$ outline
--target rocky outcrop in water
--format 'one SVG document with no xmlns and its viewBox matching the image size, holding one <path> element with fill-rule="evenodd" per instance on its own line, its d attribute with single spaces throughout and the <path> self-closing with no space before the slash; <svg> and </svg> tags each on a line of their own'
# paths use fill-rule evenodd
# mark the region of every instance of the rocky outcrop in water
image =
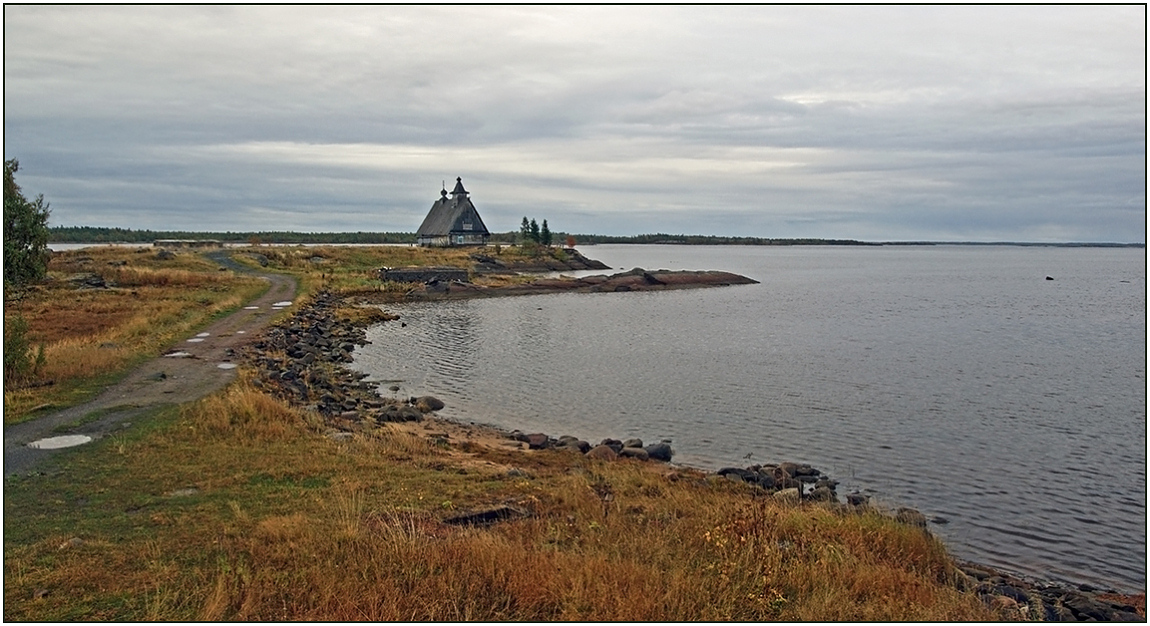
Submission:
<svg viewBox="0 0 1150 626">
<path fill-rule="evenodd" d="M 474 271 L 480 273 L 554 272 L 559 271 L 604 270 L 611 268 L 597 260 L 590 259 L 573 249 L 553 250 L 546 254 L 530 257 L 509 254 L 505 255 L 491 255 L 484 253 L 475 253 L 469 256 L 475 262 Z"/>
</svg>

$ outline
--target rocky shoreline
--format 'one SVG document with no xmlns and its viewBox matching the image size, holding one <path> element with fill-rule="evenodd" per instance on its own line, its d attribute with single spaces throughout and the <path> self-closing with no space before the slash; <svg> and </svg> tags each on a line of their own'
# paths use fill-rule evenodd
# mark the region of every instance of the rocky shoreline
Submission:
<svg viewBox="0 0 1150 626">
<path fill-rule="evenodd" d="M 266 392 L 321 417 L 334 439 L 346 438 L 356 431 L 380 427 L 386 423 L 420 421 L 444 407 L 435 397 L 387 398 L 376 392 L 379 384 L 363 380 L 368 376 L 346 369 L 354 349 L 367 344 L 366 327 L 399 318 L 370 305 L 371 299 L 363 296 L 341 296 L 322 291 L 300 307 L 290 318 L 270 328 L 243 349 L 240 355 L 255 371 L 254 384 Z M 1056 621 L 1145 621 L 1145 594 L 1127 595 L 1114 591 L 1031 580 L 975 564 L 958 562 L 957 588 L 979 594 L 988 605 L 1023 620 Z M 745 483 L 785 503 L 816 502 L 850 511 L 879 510 L 866 495 L 851 493 L 841 500 L 836 490 L 838 483 L 809 464 L 783 463 L 721 468 L 710 479 Z M 500 432 L 529 450 L 563 450 L 606 461 L 622 459 L 669 463 L 674 455 L 670 440 L 646 445 L 640 439 L 604 439 L 598 445 L 570 436 L 551 437 L 544 433 Z M 614 287 L 646 284 L 646 288 L 674 288 L 676 276 L 684 278 L 677 285 L 700 286 L 693 281 L 702 273 L 722 281 L 727 273 L 650 272 L 636 270 L 603 279 L 564 279 L 563 291 L 607 286 L 615 279 Z M 901 522 L 927 530 L 928 519 L 915 509 L 901 508 L 884 512 Z M 527 284 L 547 292 L 550 279 L 541 279 Z M 522 293 L 519 289 L 499 290 L 501 296 Z M 338 310 L 356 310 L 355 316 L 338 315 Z"/>
</svg>

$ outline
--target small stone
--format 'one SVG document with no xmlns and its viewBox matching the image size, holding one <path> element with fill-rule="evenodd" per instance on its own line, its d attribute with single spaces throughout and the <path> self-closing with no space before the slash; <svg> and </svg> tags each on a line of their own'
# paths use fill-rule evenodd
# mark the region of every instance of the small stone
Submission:
<svg viewBox="0 0 1150 626">
<path fill-rule="evenodd" d="M 62 550 L 71 548 L 75 548 L 81 546 L 85 542 L 80 538 L 74 537 L 60 545 L 58 549 Z"/>
</svg>

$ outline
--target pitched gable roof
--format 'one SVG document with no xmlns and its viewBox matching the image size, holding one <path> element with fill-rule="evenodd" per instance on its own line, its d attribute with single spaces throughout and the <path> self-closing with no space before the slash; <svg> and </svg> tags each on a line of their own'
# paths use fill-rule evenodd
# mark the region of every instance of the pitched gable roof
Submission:
<svg viewBox="0 0 1150 626">
<path fill-rule="evenodd" d="M 417 236 L 426 237 L 444 236 L 454 233 L 487 234 L 489 233 L 478 213 L 462 186 L 461 179 L 457 177 L 457 183 L 452 198 L 448 198 L 445 189 L 441 194 L 441 198 L 432 205 L 431 209 L 417 231 Z M 465 227 L 470 223 L 470 228 Z"/>
</svg>

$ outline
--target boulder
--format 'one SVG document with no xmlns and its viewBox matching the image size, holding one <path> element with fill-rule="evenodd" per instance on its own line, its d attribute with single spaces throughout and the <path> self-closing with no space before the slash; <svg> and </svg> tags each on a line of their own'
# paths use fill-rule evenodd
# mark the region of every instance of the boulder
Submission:
<svg viewBox="0 0 1150 626">
<path fill-rule="evenodd" d="M 605 439 L 600 442 L 600 445 L 604 445 L 609 447 L 617 454 L 619 454 L 623 447 L 623 442 L 615 439 Z"/>
<path fill-rule="evenodd" d="M 623 448 L 643 448 L 643 443 L 641 439 L 637 438 L 630 438 L 630 439 L 623 441 Z"/>
<path fill-rule="evenodd" d="M 166 249 L 159 249 L 154 257 L 158 260 L 170 260 L 176 258 L 176 254 Z M 265 261 L 264 265 L 266 265 L 266 257 Z"/>
<path fill-rule="evenodd" d="M 543 449 L 550 447 L 550 442 L 548 437 L 546 434 L 538 433 L 526 435 L 526 440 L 529 448 L 534 450 Z"/>
<path fill-rule="evenodd" d="M 902 523 L 926 529 L 927 523 L 927 518 L 920 512 L 911 508 L 904 507 L 898 509 L 895 514 L 895 519 Z"/>
<path fill-rule="evenodd" d="M 591 446 L 587 441 L 581 440 L 571 436 L 564 436 L 559 438 L 558 443 L 555 447 L 558 449 L 563 449 L 575 451 L 584 454 L 591 450 Z"/>
<path fill-rule="evenodd" d="M 650 459 L 666 462 L 670 462 L 673 454 L 673 451 L 669 443 L 665 442 L 661 442 L 659 443 L 649 445 L 644 448 Z"/>
<path fill-rule="evenodd" d="M 738 482 L 744 482 L 757 483 L 758 479 L 758 475 L 754 472 L 746 469 L 730 467 L 726 467 L 717 471 L 717 474 Z"/>
<path fill-rule="evenodd" d="M 648 453 L 641 447 L 624 447 L 618 455 L 623 458 L 631 458 L 646 462 L 649 458 Z"/>
<path fill-rule="evenodd" d="M 776 501 L 789 504 L 797 504 L 801 500 L 800 496 L 799 489 L 795 488 L 787 488 L 774 493 L 771 497 Z"/>
<path fill-rule="evenodd" d="M 585 456 L 592 459 L 608 461 L 615 461 L 618 457 L 618 453 L 610 446 L 601 444 L 589 450 Z"/>
<path fill-rule="evenodd" d="M 442 401 L 432 396 L 422 396 L 416 400 L 415 407 L 422 412 L 426 413 L 443 409 L 445 405 Z"/>
<path fill-rule="evenodd" d="M 770 473 L 762 472 L 757 472 L 757 483 L 759 487 L 767 490 L 771 490 L 775 488 L 777 484 L 774 478 Z"/>
<path fill-rule="evenodd" d="M 816 502 L 837 502 L 837 497 L 834 491 L 824 485 L 820 485 L 811 490 L 807 495 L 808 500 Z"/>
</svg>

